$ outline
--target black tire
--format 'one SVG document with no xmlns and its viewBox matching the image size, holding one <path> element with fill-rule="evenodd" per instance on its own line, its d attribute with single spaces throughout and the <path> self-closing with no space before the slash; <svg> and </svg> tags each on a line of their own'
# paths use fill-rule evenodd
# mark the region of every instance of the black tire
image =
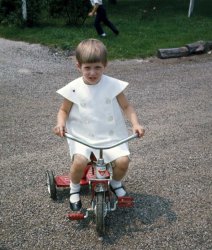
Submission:
<svg viewBox="0 0 212 250">
<path fill-rule="evenodd" d="M 103 192 L 97 192 L 96 195 L 96 229 L 99 236 L 100 236 L 104 235 L 105 231 L 105 205 L 106 207 L 105 200 L 105 193 Z"/>
<path fill-rule="evenodd" d="M 57 192 L 55 183 L 53 171 L 47 170 L 46 173 L 46 181 L 49 195 L 51 199 L 56 200 L 57 198 Z"/>
</svg>

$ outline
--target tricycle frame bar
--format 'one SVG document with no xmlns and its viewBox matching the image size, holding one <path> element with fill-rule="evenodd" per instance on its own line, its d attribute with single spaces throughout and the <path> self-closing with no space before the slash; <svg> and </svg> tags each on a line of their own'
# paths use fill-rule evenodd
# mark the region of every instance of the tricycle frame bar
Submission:
<svg viewBox="0 0 212 250">
<path fill-rule="evenodd" d="M 67 133 L 65 133 L 65 137 L 72 140 L 77 142 L 94 149 L 101 150 L 99 151 L 106 149 L 110 149 L 120 145 L 133 139 L 138 137 L 138 134 L 134 134 L 130 136 L 125 139 L 121 140 L 118 142 L 109 146 L 95 146 L 85 142 L 82 140 L 78 138 L 74 137 L 71 135 Z"/>
</svg>

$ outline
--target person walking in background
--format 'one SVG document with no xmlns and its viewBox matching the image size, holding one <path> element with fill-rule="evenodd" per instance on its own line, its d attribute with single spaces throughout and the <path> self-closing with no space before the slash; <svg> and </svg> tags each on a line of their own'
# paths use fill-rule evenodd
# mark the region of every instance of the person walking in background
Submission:
<svg viewBox="0 0 212 250">
<path fill-rule="evenodd" d="M 91 16 L 95 16 L 95 18 L 94 25 L 98 34 L 99 35 L 105 38 L 106 34 L 102 28 L 101 23 L 102 22 L 107 26 L 117 35 L 119 34 L 119 32 L 118 30 L 109 20 L 107 16 L 106 10 L 104 6 L 103 5 L 102 0 L 90 0 L 91 4 L 93 7 L 91 11 L 88 15 Z"/>
</svg>

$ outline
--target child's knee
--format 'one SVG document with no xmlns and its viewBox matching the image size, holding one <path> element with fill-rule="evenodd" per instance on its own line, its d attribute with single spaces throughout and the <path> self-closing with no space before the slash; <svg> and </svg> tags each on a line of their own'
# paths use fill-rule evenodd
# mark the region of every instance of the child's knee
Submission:
<svg viewBox="0 0 212 250">
<path fill-rule="evenodd" d="M 121 157 L 115 160 L 115 167 L 117 167 L 121 170 L 127 170 L 129 165 L 129 161 L 130 163 L 129 158 L 128 156 L 124 156 L 122 157 Z"/>
<path fill-rule="evenodd" d="M 73 161 L 72 166 L 76 167 L 77 168 L 85 168 L 87 166 L 88 160 L 85 156 L 79 154 L 75 154 L 73 158 Z"/>
</svg>

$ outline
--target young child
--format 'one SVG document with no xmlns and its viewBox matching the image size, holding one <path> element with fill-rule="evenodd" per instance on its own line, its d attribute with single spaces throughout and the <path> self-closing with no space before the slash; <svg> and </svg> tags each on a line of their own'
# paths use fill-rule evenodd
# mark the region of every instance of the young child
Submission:
<svg viewBox="0 0 212 250">
<path fill-rule="evenodd" d="M 91 4 L 93 7 L 93 8 L 89 14 L 87 15 L 91 16 L 95 16 L 95 18 L 94 25 L 98 34 L 99 35 L 103 37 L 107 36 L 106 35 L 102 28 L 101 23 L 102 22 L 107 26 L 117 35 L 119 34 L 119 32 L 115 26 L 109 20 L 107 16 L 106 10 L 103 5 L 102 0 L 90 0 Z"/>
<path fill-rule="evenodd" d="M 104 72 L 107 65 L 107 49 L 101 41 L 94 39 L 83 40 L 77 47 L 76 52 L 77 67 L 83 76 L 71 82 L 57 91 L 64 99 L 57 116 L 57 124 L 54 128 L 54 133 L 59 136 L 63 137 L 66 130 L 70 134 L 93 145 L 108 146 L 128 136 L 126 127 L 122 113 L 123 112 L 132 124 L 133 133 L 138 133 L 139 137 L 144 136 L 144 129 L 139 123 L 137 116 L 132 106 L 124 95 L 123 91 L 129 83 L 104 75 Z M 83 175 L 85 167 L 90 159 L 91 151 L 98 157 L 98 150 L 94 150 L 74 141 L 67 139 L 71 156 L 73 161 L 70 170 L 70 207 L 73 211 L 77 211 L 81 209 L 82 205 L 80 198 L 80 181 Z M 105 163 L 114 161 L 113 175 L 113 179 L 110 184 L 113 191 L 118 198 L 127 194 L 121 182 L 127 171 L 129 163 L 129 153 L 128 144 L 126 143 L 112 149 L 104 150 L 104 157 Z"/>
</svg>

